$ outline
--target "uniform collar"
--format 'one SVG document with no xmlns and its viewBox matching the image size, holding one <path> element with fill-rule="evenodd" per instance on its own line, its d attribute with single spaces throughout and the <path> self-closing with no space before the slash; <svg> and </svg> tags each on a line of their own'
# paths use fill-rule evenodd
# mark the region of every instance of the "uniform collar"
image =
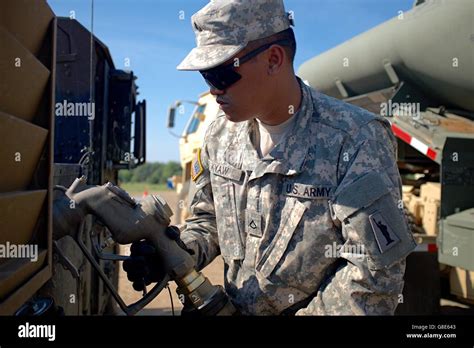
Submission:
<svg viewBox="0 0 474 348">
<path fill-rule="evenodd" d="M 302 171 L 307 153 L 311 142 L 311 129 L 310 124 L 314 110 L 313 101 L 310 88 L 307 86 L 298 78 L 302 94 L 301 106 L 297 113 L 292 117 L 296 118 L 292 128 L 285 137 L 272 151 L 260 160 L 256 150 L 251 141 L 251 136 L 258 126 L 256 120 L 251 120 L 244 123 L 240 129 L 239 136 L 236 137 L 238 146 L 243 150 L 242 169 L 253 172 L 251 175 L 250 180 L 260 177 L 267 173 L 274 173 L 286 175 L 296 175 Z"/>
</svg>

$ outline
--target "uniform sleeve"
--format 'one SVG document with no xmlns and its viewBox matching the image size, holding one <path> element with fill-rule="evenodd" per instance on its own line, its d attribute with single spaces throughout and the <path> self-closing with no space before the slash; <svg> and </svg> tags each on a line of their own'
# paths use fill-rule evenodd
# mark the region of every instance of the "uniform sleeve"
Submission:
<svg viewBox="0 0 474 348">
<path fill-rule="evenodd" d="M 209 171 L 208 166 L 208 159 L 209 155 L 207 149 L 208 131 L 205 138 L 203 147 L 198 153 L 192 165 L 193 167 L 192 171 L 195 179 L 196 190 L 191 203 L 191 215 L 186 221 L 181 233 L 181 238 L 188 248 L 193 249 L 197 270 L 201 270 L 211 262 L 214 258 L 220 254 L 220 250 L 218 242 L 214 203 Z"/>
<path fill-rule="evenodd" d="M 366 139 L 346 147 L 341 153 L 340 167 L 343 174 L 338 185 L 332 204 L 332 216 L 336 225 L 340 227 L 344 242 L 335 271 L 328 275 L 316 294 L 307 307 L 299 310 L 296 315 L 393 315 L 403 289 L 406 256 L 416 247 L 401 204 L 401 182 L 396 163 L 396 141 L 386 124 L 376 119 L 363 131 L 367 134 L 362 134 Z"/>
</svg>

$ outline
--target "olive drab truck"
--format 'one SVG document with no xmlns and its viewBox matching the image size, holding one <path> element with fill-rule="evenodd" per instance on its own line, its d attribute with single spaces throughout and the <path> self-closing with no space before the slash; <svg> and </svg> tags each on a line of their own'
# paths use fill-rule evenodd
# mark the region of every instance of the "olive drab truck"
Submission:
<svg viewBox="0 0 474 348">
<path fill-rule="evenodd" d="M 441 295 L 450 293 L 466 303 L 474 303 L 474 33 L 474 2 L 470 0 L 415 0 L 412 10 L 405 12 L 400 11 L 396 17 L 302 64 L 297 73 L 306 83 L 321 92 L 359 106 L 387 118 L 398 141 L 398 166 L 403 182 L 403 201 L 399 204 L 406 212 L 418 246 L 407 260 L 404 292 L 400 295 L 397 314 L 435 314 L 439 312 Z M 218 106 L 211 94 L 203 94 L 180 139 L 180 152 L 183 176 L 177 190 L 181 198 L 186 201 L 181 212 L 182 217 L 188 216 L 190 189 L 190 169 L 194 154 L 201 146 L 206 128 L 217 115 Z M 176 107 L 170 107 L 170 119 L 174 120 Z"/>
<path fill-rule="evenodd" d="M 145 162 L 145 101 L 138 101 L 138 93 L 134 73 L 116 68 L 107 46 L 75 19 L 56 17 L 45 0 L 2 0 L 0 4 L 0 131 L 1 140 L 0 159 L 2 166 L 0 175 L 0 315 L 45 315 L 50 314 L 83 315 L 114 313 L 110 294 L 71 236 L 55 240 L 52 225 L 53 199 L 58 189 L 69 186 L 77 177 L 85 175 L 88 184 L 99 185 L 108 181 L 117 183 L 118 169 L 135 167 Z M 110 232 L 92 217 L 88 215 L 81 227 L 87 249 L 104 253 L 116 251 L 117 246 L 110 237 Z M 97 257 L 98 268 L 105 273 L 112 284 L 118 284 L 118 268 L 114 261 Z"/>
</svg>

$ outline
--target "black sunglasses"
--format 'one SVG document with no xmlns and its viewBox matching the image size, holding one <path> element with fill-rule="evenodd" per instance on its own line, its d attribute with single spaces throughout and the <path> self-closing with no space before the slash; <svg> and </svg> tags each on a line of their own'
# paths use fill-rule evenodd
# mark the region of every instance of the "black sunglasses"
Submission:
<svg viewBox="0 0 474 348">
<path fill-rule="evenodd" d="M 235 71 L 236 65 L 235 67 L 233 62 L 224 66 L 219 66 L 211 69 L 199 71 L 207 83 L 211 88 L 214 88 L 220 90 L 224 90 L 228 88 L 239 80 L 243 77 Z M 264 45 L 254 50 L 239 58 L 238 59 L 239 66 L 244 63 L 250 60 L 259 54 L 271 47 L 272 45 L 277 44 L 284 46 L 289 46 L 290 42 L 287 40 L 279 40 Z"/>
</svg>

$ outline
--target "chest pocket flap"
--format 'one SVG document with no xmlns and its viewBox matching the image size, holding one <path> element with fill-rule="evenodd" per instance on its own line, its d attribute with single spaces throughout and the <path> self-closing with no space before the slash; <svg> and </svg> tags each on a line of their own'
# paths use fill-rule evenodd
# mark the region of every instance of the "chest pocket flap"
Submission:
<svg viewBox="0 0 474 348">
<path fill-rule="evenodd" d="M 257 265 L 257 269 L 264 277 L 268 277 L 272 273 L 276 266 L 283 256 L 294 233 L 306 209 L 305 205 L 294 198 L 288 198 L 287 205 L 282 212 L 280 226 L 275 236 L 265 251 Z"/>
</svg>

